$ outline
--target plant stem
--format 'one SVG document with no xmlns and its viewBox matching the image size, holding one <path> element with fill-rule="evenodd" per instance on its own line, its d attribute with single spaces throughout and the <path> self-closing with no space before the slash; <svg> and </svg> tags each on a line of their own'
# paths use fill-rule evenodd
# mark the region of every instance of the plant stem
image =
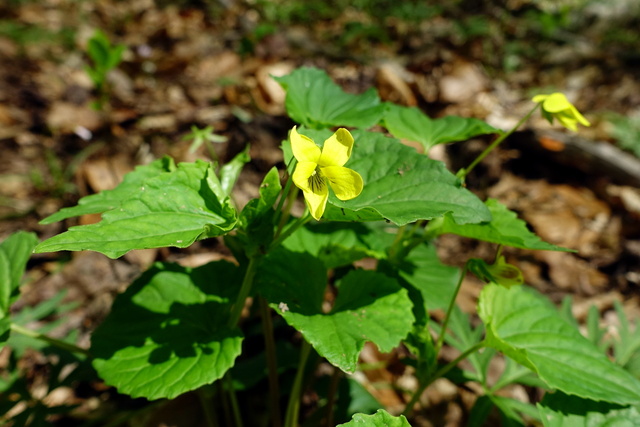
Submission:
<svg viewBox="0 0 640 427">
<path fill-rule="evenodd" d="M 298 187 L 294 187 L 292 191 L 288 195 L 286 204 L 282 210 L 280 219 L 277 230 L 274 237 L 278 238 L 282 232 L 289 218 L 291 209 L 294 202 L 297 197 L 299 191 Z"/>
<path fill-rule="evenodd" d="M 473 353 L 477 351 L 485 346 L 484 341 L 483 341 L 473 346 L 462 353 L 455 359 L 434 373 L 429 380 L 420 386 L 413 395 L 411 399 L 406 405 L 402 415 L 409 417 L 413 411 L 413 407 L 417 402 L 428 386 L 432 384 L 436 380 L 442 377 L 459 363 Z"/>
<path fill-rule="evenodd" d="M 268 369 L 268 374 L 270 401 L 271 411 L 272 427 L 281 427 L 279 396 L 279 390 L 277 364 L 275 342 L 273 334 L 273 326 L 270 309 L 265 298 L 260 297 L 259 302 L 260 314 L 262 319 L 265 344 L 265 350 Z"/>
<path fill-rule="evenodd" d="M 287 204 L 289 209 L 283 209 L 284 202 L 290 198 L 291 187 L 293 182 L 292 179 L 292 175 L 289 171 L 292 165 L 295 166 L 296 158 L 292 158 L 289 165 L 287 165 L 287 170 L 288 178 L 278 203 L 276 210 L 279 216 L 276 218 L 279 218 L 278 223 L 278 227 L 274 237 L 278 237 L 287 220 L 290 207 L 291 203 Z"/>
<path fill-rule="evenodd" d="M 12 322 L 10 327 L 13 331 L 29 337 L 41 340 L 60 348 L 73 353 L 79 353 L 85 356 L 89 357 L 90 355 L 89 351 L 72 344 L 63 341 L 55 338 L 53 338 L 39 332 L 28 329 Z"/>
<path fill-rule="evenodd" d="M 226 381 L 226 389 L 231 405 L 231 407 L 235 424 L 236 427 L 243 427 L 242 417 L 241 416 L 238 402 L 233 384 L 230 373 L 228 371 L 224 378 L 225 383 Z"/>
<path fill-rule="evenodd" d="M 398 228 L 396 235 L 388 251 L 390 261 L 394 264 L 397 260 L 397 258 L 402 249 L 401 246 L 404 242 L 404 236 L 406 228 L 406 224 Z"/>
<path fill-rule="evenodd" d="M 301 217 L 297 219 L 294 223 L 277 237 L 271 244 L 269 248 L 270 251 L 274 249 L 278 246 L 285 240 L 294 232 L 299 228 L 310 220 L 311 216 L 307 208 L 305 208 L 305 211 Z"/>
<path fill-rule="evenodd" d="M 306 362 L 310 353 L 311 345 L 305 340 L 303 340 L 298 368 L 289 399 L 285 420 L 285 427 L 296 427 L 299 415 L 302 381 L 303 380 Z"/>
<path fill-rule="evenodd" d="M 541 104 L 536 104 L 536 106 L 517 123 L 512 129 L 505 133 L 503 133 L 494 141 L 466 168 L 460 169 L 456 175 L 464 182 L 465 178 L 474 168 L 477 164 L 483 160 L 486 156 L 509 136 L 514 132 L 526 121 L 527 121 L 540 105 Z"/>
<path fill-rule="evenodd" d="M 236 327 L 240 318 L 247 298 L 251 290 L 253 284 L 253 280 L 259 263 L 260 256 L 252 256 L 249 260 L 249 262 L 238 296 L 234 305 L 233 306 L 228 325 L 232 329 Z"/>
<path fill-rule="evenodd" d="M 224 418 L 225 425 L 232 425 L 232 418 L 229 400 L 229 396 L 225 389 L 225 382 L 226 381 L 222 380 L 215 383 L 218 385 L 218 392 L 220 397 L 222 409 L 223 410 Z"/>
<path fill-rule="evenodd" d="M 325 425 L 328 427 L 334 427 L 334 409 L 338 386 L 342 377 L 342 371 L 339 369 L 334 367 L 334 370 L 332 375 L 328 393 L 327 398 L 326 418 Z"/>
<path fill-rule="evenodd" d="M 197 390 L 197 395 L 199 399 L 205 418 L 206 422 L 209 427 L 218 427 L 218 423 L 216 418 L 211 408 L 212 400 L 208 394 L 205 388 L 202 387 Z"/>
<path fill-rule="evenodd" d="M 455 302 L 463 281 L 466 275 L 468 268 L 468 260 L 461 273 L 453 295 L 452 295 L 442 326 L 440 333 L 436 342 L 435 349 L 436 358 L 437 357 L 442 346 L 443 345 L 448 323 L 455 305 Z"/>
</svg>

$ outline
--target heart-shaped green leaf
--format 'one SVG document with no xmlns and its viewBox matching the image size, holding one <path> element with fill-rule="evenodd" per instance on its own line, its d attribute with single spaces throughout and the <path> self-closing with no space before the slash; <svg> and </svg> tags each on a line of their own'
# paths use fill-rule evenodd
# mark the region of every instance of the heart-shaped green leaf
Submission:
<svg viewBox="0 0 640 427">
<path fill-rule="evenodd" d="M 116 258 L 131 250 L 169 246 L 186 247 L 199 239 L 222 235 L 233 229 L 236 223 L 236 212 L 227 199 L 221 200 L 215 195 L 221 193 L 221 187 L 211 165 L 206 162 L 198 161 L 194 163 L 181 163 L 176 170 L 159 174 L 146 180 L 134 191 L 127 194 L 118 207 L 103 214 L 101 223 L 72 227 L 66 232 L 48 239 L 37 246 L 36 252 L 44 252 L 66 250 L 91 250 L 100 252 L 112 258 Z"/>
<path fill-rule="evenodd" d="M 332 81 L 325 71 L 319 69 L 302 67 L 288 75 L 275 78 L 287 92 L 285 103 L 288 115 L 297 122 L 312 128 L 323 128 L 335 126 L 344 126 L 368 128 L 378 123 L 383 114 L 385 107 L 381 102 L 376 92 L 373 88 L 360 95 L 348 94 Z"/>
<path fill-rule="evenodd" d="M 475 136 L 486 134 L 501 133 L 501 131 L 478 119 L 453 116 L 448 116 L 438 119 L 431 119 L 416 107 L 406 107 L 393 104 L 387 104 L 387 109 L 384 116 L 384 126 L 396 137 L 421 143 L 427 152 L 433 145 L 467 140 Z"/>
<path fill-rule="evenodd" d="M 141 276 L 122 294 L 117 297 L 110 314 L 92 336 L 91 352 L 94 357 L 94 367 L 107 384 L 115 386 L 120 392 L 136 397 L 145 397 L 149 399 L 172 398 L 221 378 L 227 370 L 231 368 L 241 351 L 242 335 L 238 328 L 231 329 L 227 324 L 231 307 L 242 279 L 237 267 L 227 262 L 215 262 L 195 269 L 184 268 L 174 264 L 157 264 Z"/>
<path fill-rule="evenodd" d="M 510 210 L 495 199 L 488 199 L 485 203 L 492 216 L 491 221 L 478 224 L 457 224 L 449 215 L 431 222 L 428 227 L 430 232 L 436 234 L 443 234 L 450 233 L 475 239 L 518 248 L 537 250 L 546 250 L 570 252 L 575 252 L 574 250 L 561 247 L 542 241 L 539 237 L 528 229 L 526 223 L 517 217 L 516 213 Z"/>
<path fill-rule="evenodd" d="M 487 328 L 486 345 L 498 350 L 534 371 L 551 387 L 567 393 L 589 399 L 625 404 L 640 402 L 640 381 L 635 378 L 619 366 L 614 364 L 576 329 L 564 321 L 557 310 L 547 299 L 525 286 L 516 286 L 508 289 L 491 283 L 483 289 L 478 305 L 479 314 Z"/>
</svg>

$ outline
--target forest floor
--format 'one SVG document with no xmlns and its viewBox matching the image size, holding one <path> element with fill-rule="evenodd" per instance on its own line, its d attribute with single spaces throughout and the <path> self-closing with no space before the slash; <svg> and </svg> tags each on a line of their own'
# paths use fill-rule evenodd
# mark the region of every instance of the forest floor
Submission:
<svg viewBox="0 0 640 427">
<path fill-rule="evenodd" d="M 356 94 L 374 86 L 383 100 L 421 108 L 433 118 L 451 114 L 482 119 L 496 127 L 508 130 L 532 108 L 532 94 L 562 90 L 592 123 L 575 137 L 535 115 L 467 179 L 469 187 L 483 198 L 494 197 L 518 213 L 544 241 L 575 249 L 577 253 L 506 251 L 507 259 L 521 268 L 527 282 L 559 303 L 568 294 L 573 300 L 573 313 L 582 323 L 590 306 L 596 306 L 604 324 L 616 333 L 614 302 L 619 301 L 631 319 L 640 317 L 640 182 L 637 174 L 621 172 L 596 156 L 563 156 L 576 139 L 613 146 L 613 114 L 640 118 L 640 71 L 638 18 L 624 9 L 634 2 L 623 2 L 606 13 L 596 7 L 582 9 L 574 27 L 549 11 L 541 11 L 526 2 L 510 2 L 509 10 L 490 5 L 468 12 L 462 6 L 421 10 L 423 17 L 381 17 L 357 9 L 328 10 L 317 2 L 277 8 L 278 2 L 163 2 L 159 0 L 100 1 L 46 0 L 7 2 L 0 10 L 0 240 L 19 230 L 35 231 L 42 240 L 65 230 L 77 221 L 40 225 L 38 221 L 86 195 L 112 188 L 134 167 L 167 154 L 181 162 L 210 157 L 204 147 L 190 153 L 190 128 L 210 126 L 228 142 L 215 145 L 217 158 L 225 163 L 250 144 L 251 161 L 241 175 L 236 196 L 239 206 L 257 195 L 262 176 L 274 165 L 283 167 L 280 143 L 294 123 L 284 114 L 284 92 L 270 75 L 282 76 L 303 65 L 323 68 L 346 90 Z M 197 244 L 185 250 L 155 249 L 135 251 L 115 261 L 94 252 L 34 255 L 29 264 L 22 298 L 13 308 L 18 312 L 64 293 L 64 300 L 78 303 L 55 331 L 61 335 L 77 330 L 79 346 L 88 346 L 90 333 L 107 315 L 114 297 L 155 260 L 172 260 L 194 266 L 229 254 L 220 243 Z M 81 390 L 58 390 L 56 395 L 46 388 L 47 356 L 34 350 L 25 353 L 22 364 L 32 396 L 47 397 L 50 405 L 75 404 L 86 413 L 132 406 L 105 386 L 93 383 Z M 113 43 L 126 45 L 123 61 L 109 74 L 107 101 L 101 111 L 91 108 L 97 94 L 84 68 L 89 62 L 85 43 L 99 27 Z M 460 265 L 467 256 L 490 257 L 489 245 L 445 235 L 438 250 L 447 262 Z M 435 154 L 454 169 L 467 165 L 492 139 L 488 136 L 436 150 Z M 467 408 L 463 391 L 443 387 L 435 387 L 428 398 L 439 404 L 449 425 L 456 425 Z M 471 278 L 465 281 L 459 302 L 471 313 L 482 285 Z M 382 389 L 376 397 L 392 411 L 404 403 L 397 393 Z M 556 18 L 556 26 L 545 33 L 536 20 L 548 15 Z M 0 351 L 0 371 L 8 362 L 10 349 Z M 397 381 L 393 371 L 382 372 L 381 381 Z M 77 220 L 84 225 L 100 217 L 86 216 Z M 616 39 L 608 36 L 614 27 L 622 34 Z M 538 19 L 526 14 L 537 9 Z"/>
</svg>

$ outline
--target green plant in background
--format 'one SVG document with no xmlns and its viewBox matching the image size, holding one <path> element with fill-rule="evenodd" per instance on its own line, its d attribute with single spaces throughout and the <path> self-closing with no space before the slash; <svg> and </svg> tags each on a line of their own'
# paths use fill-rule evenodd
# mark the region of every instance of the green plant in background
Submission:
<svg viewBox="0 0 640 427">
<path fill-rule="evenodd" d="M 61 45 L 69 49 L 73 49 L 74 43 L 75 33 L 73 29 L 67 28 L 63 28 L 56 32 L 41 27 L 36 25 L 28 25 L 17 22 L 13 19 L 0 19 L 0 36 L 7 37 L 17 42 L 23 48 L 30 44 L 42 44 L 48 42 L 54 44 Z"/>
<path fill-rule="evenodd" d="M 93 35 L 89 40 L 87 46 L 87 53 L 92 60 L 92 64 L 85 67 L 85 70 L 91 79 L 95 87 L 98 94 L 98 99 L 94 104 L 95 109 L 102 109 L 108 99 L 107 82 L 107 76 L 109 71 L 118 66 L 121 61 L 126 46 L 122 45 L 117 45 L 113 46 L 105 34 L 100 30 L 96 30 Z"/>
<path fill-rule="evenodd" d="M 620 147 L 631 152 L 638 157 L 640 157 L 640 118 L 635 117 L 635 118 L 616 115 L 610 115 L 610 121 L 612 125 L 610 129 L 610 134 L 615 140 Z"/>
<path fill-rule="evenodd" d="M 181 139 L 186 140 L 192 140 L 192 143 L 189 149 L 190 154 L 194 152 L 204 143 L 211 158 L 217 163 L 218 159 L 213 143 L 224 143 L 228 139 L 224 136 L 215 134 L 213 126 L 207 126 L 201 129 L 194 125 L 190 127 L 192 131 Z"/>
<path fill-rule="evenodd" d="M 476 381 L 482 390 L 471 412 L 471 425 L 482 425 L 495 407 L 506 424 L 542 423 L 547 426 L 624 416 L 639 422 L 634 405 L 640 404 L 640 381 L 627 370 L 635 357 L 623 356 L 623 367 L 614 363 L 544 296 L 523 284 L 522 274 L 502 256 L 502 246 L 534 250 L 571 251 L 540 240 L 516 214 L 494 199 L 482 201 L 462 184 L 476 164 L 538 109 L 572 129 L 581 116 L 573 106 L 537 103 L 515 128 L 504 133 L 479 120 L 459 117 L 429 118 L 417 109 L 382 103 L 374 89 L 359 95 L 347 94 L 322 71 L 304 67 L 276 80 L 287 90 L 286 111 L 297 124 L 281 145 L 289 176 L 283 188 L 276 167 L 265 175 L 256 198 L 239 211 L 231 201 L 232 190 L 243 166 L 250 160 L 246 151 L 218 170 L 206 161 L 176 164 L 168 156 L 134 170 L 117 188 L 81 199 L 79 204 L 42 220 L 45 224 L 89 213 L 102 213 L 100 223 L 74 227 L 37 245 L 35 252 L 93 250 L 115 259 L 134 249 L 189 246 L 196 241 L 221 236 L 237 262 L 214 261 L 193 269 L 169 262 L 155 263 L 118 296 L 108 317 L 93 334 L 88 356 L 99 377 L 122 393 L 151 400 L 171 399 L 197 389 L 209 424 L 298 426 L 301 397 L 321 359 L 335 367 L 330 386 L 316 385 L 320 406 L 308 417 L 319 425 L 407 425 L 425 389 L 444 376 L 457 383 Z M 370 416 L 376 401 L 345 375 L 359 370 L 359 355 L 367 341 L 386 353 L 403 344 L 409 350 L 419 387 L 411 392 L 403 415 L 395 417 L 381 410 Z M 421 143 L 426 149 L 494 132 L 499 136 L 470 166 L 453 174 L 444 165 L 399 142 L 402 137 Z M 442 234 L 454 234 L 496 244 L 494 262 L 470 258 L 462 270 L 442 264 L 435 251 L 436 241 Z M 21 237 L 13 237 L 0 262 L 15 266 L 3 284 L 2 324 L 5 334 L 30 334 L 13 324 L 8 310 L 19 289 L 17 280 L 30 251 L 22 251 L 18 263 L 9 258 Z M 486 282 L 476 309 L 482 324 L 474 328 L 455 302 L 466 272 Z M 536 406 L 500 396 L 500 389 L 513 383 L 537 386 L 547 392 Z M 251 392 L 262 379 L 268 384 L 268 422 L 238 396 Z M 488 368 L 497 357 L 508 358 L 501 376 L 491 383 Z M 309 206 L 299 218 L 291 214 L 300 187 Z M 444 345 L 457 349 L 460 355 L 448 363 L 439 363 Z M 249 353 L 243 343 L 262 334 L 262 351 Z M 352 263 L 366 257 L 378 260 L 372 270 L 357 269 Z M 295 346 L 282 332 L 296 330 L 301 342 Z M 375 125 L 384 127 L 392 136 L 366 130 Z M 635 346 L 618 348 L 618 354 L 636 354 Z M 68 344 L 41 336 L 47 343 L 69 349 Z M 445 317 L 437 322 L 429 314 L 444 309 Z M 471 368 L 459 368 L 465 359 Z M 82 354 L 88 350 L 70 348 Z"/>
</svg>

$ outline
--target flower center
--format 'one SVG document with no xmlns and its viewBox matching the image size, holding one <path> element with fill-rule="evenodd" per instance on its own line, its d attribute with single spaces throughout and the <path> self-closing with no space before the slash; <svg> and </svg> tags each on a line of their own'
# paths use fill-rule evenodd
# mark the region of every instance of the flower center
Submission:
<svg viewBox="0 0 640 427">
<path fill-rule="evenodd" d="M 312 174 L 308 179 L 308 183 L 313 193 L 319 193 L 324 187 L 326 185 L 325 180 L 321 172 L 319 167 L 316 168 Z"/>
</svg>

